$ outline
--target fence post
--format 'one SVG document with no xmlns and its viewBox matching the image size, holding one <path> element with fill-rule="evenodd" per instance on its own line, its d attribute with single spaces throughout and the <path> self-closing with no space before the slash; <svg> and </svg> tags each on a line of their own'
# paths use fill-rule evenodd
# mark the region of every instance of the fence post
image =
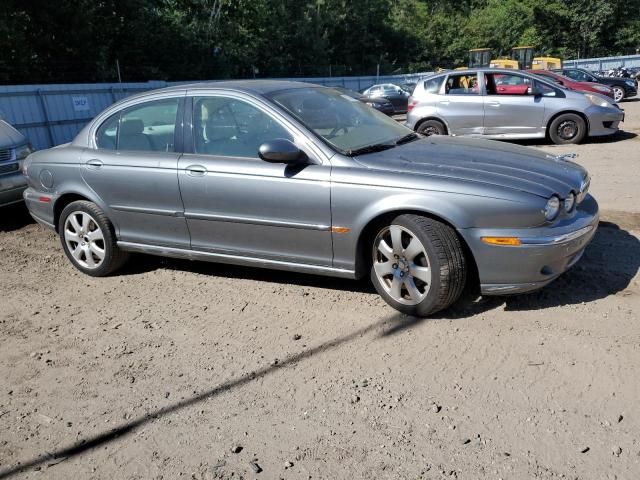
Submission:
<svg viewBox="0 0 640 480">
<path fill-rule="evenodd" d="M 46 125 L 49 142 L 49 148 L 54 146 L 53 132 L 52 131 L 46 103 L 41 89 L 37 89 L 37 95 L 39 99 L 40 106 L 42 110 Z"/>
</svg>

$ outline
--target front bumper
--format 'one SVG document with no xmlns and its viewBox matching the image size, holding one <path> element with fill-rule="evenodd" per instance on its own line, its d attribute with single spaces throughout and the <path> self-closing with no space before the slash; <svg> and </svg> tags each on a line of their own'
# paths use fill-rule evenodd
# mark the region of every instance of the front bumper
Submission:
<svg viewBox="0 0 640 480">
<path fill-rule="evenodd" d="M 589 124 L 589 136 L 602 136 L 614 134 L 618 131 L 620 122 L 624 121 L 625 113 L 622 109 L 615 107 L 603 107 L 594 105 L 586 109 L 585 113 L 587 116 Z"/>
<path fill-rule="evenodd" d="M 571 217 L 559 221 L 554 225 L 528 229 L 464 229 L 458 230 L 471 249 L 477 264 L 481 287 L 481 294 L 486 295 L 498 295 L 522 293 L 538 289 L 548 284 L 575 264 L 581 257 L 586 247 L 596 232 L 599 220 L 598 205 L 594 198 L 588 195 Z M 500 246 L 484 244 L 481 237 L 519 237 L 523 243 L 519 246 Z"/>
<path fill-rule="evenodd" d="M 6 206 L 12 204 L 21 202 L 23 199 L 23 193 L 27 186 L 27 181 L 20 171 L 7 175 L 0 175 L 0 207 Z"/>
</svg>

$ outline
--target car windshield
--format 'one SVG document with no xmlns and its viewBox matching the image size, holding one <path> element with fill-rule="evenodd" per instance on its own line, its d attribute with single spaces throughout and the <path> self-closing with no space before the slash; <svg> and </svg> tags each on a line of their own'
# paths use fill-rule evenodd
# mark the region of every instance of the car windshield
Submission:
<svg viewBox="0 0 640 480">
<path fill-rule="evenodd" d="M 352 97 L 333 89 L 317 87 L 298 88 L 274 92 L 268 95 L 271 100 L 289 112 L 328 144 L 343 154 L 352 155 L 374 151 L 376 146 L 380 149 L 393 147 L 397 142 L 410 137 L 412 130 Z"/>
</svg>

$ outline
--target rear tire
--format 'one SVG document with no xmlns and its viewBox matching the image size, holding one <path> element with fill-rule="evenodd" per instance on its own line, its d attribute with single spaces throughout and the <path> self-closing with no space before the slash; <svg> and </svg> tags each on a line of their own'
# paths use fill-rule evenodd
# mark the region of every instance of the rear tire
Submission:
<svg viewBox="0 0 640 480">
<path fill-rule="evenodd" d="M 128 254 L 118 249 L 114 227 L 101 209 L 94 203 L 82 200 L 73 202 L 66 206 L 61 213 L 58 230 L 62 245 L 65 253 L 71 262 L 77 269 L 90 276 L 100 277 L 109 275 L 122 266 L 128 258 Z"/>
<path fill-rule="evenodd" d="M 450 226 L 430 218 L 406 213 L 397 217 L 378 231 L 372 245 L 372 256 L 371 279 L 377 291 L 388 304 L 400 312 L 417 317 L 425 317 L 449 306 L 459 298 L 466 284 L 467 272 L 466 258 L 457 234 Z"/>
<path fill-rule="evenodd" d="M 426 136 L 437 135 L 446 135 L 446 129 L 445 125 L 441 122 L 437 120 L 428 120 L 421 123 L 417 129 L 417 132 Z"/>
<path fill-rule="evenodd" d="M 582 142 L 587 133 L 587 127 L 583 118 L 577 114 L 568 113 L 564 114 L 561 114 L 552 121 L 549 127 L 549 136 L 553 143 L 558 145 L 571 144 L 577 144 Z"/>
</svg>

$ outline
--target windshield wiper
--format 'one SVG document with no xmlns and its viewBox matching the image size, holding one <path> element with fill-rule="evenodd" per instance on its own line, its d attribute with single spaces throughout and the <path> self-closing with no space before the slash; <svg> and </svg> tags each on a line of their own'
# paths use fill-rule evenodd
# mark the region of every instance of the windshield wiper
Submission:
<svg viewBox="0 0 640 480">
<path fill-rule="evenodd" d="M 402 137 L 395 142 L 396 145 L 401 145 L 417 139 L 419 138 L 418 134 L 414 132 L 412 132 Z"/>
<path fill-rule="evenodd" d="M 351 156 L 355 156 L 365 154 L 378 152 L 392 148 L 396 147 L 396 143 L 380 143 L 378 144 L 374 144 L 356 149 L 352 149 L 345 152 L 346 155 Z"/>
</svg>

